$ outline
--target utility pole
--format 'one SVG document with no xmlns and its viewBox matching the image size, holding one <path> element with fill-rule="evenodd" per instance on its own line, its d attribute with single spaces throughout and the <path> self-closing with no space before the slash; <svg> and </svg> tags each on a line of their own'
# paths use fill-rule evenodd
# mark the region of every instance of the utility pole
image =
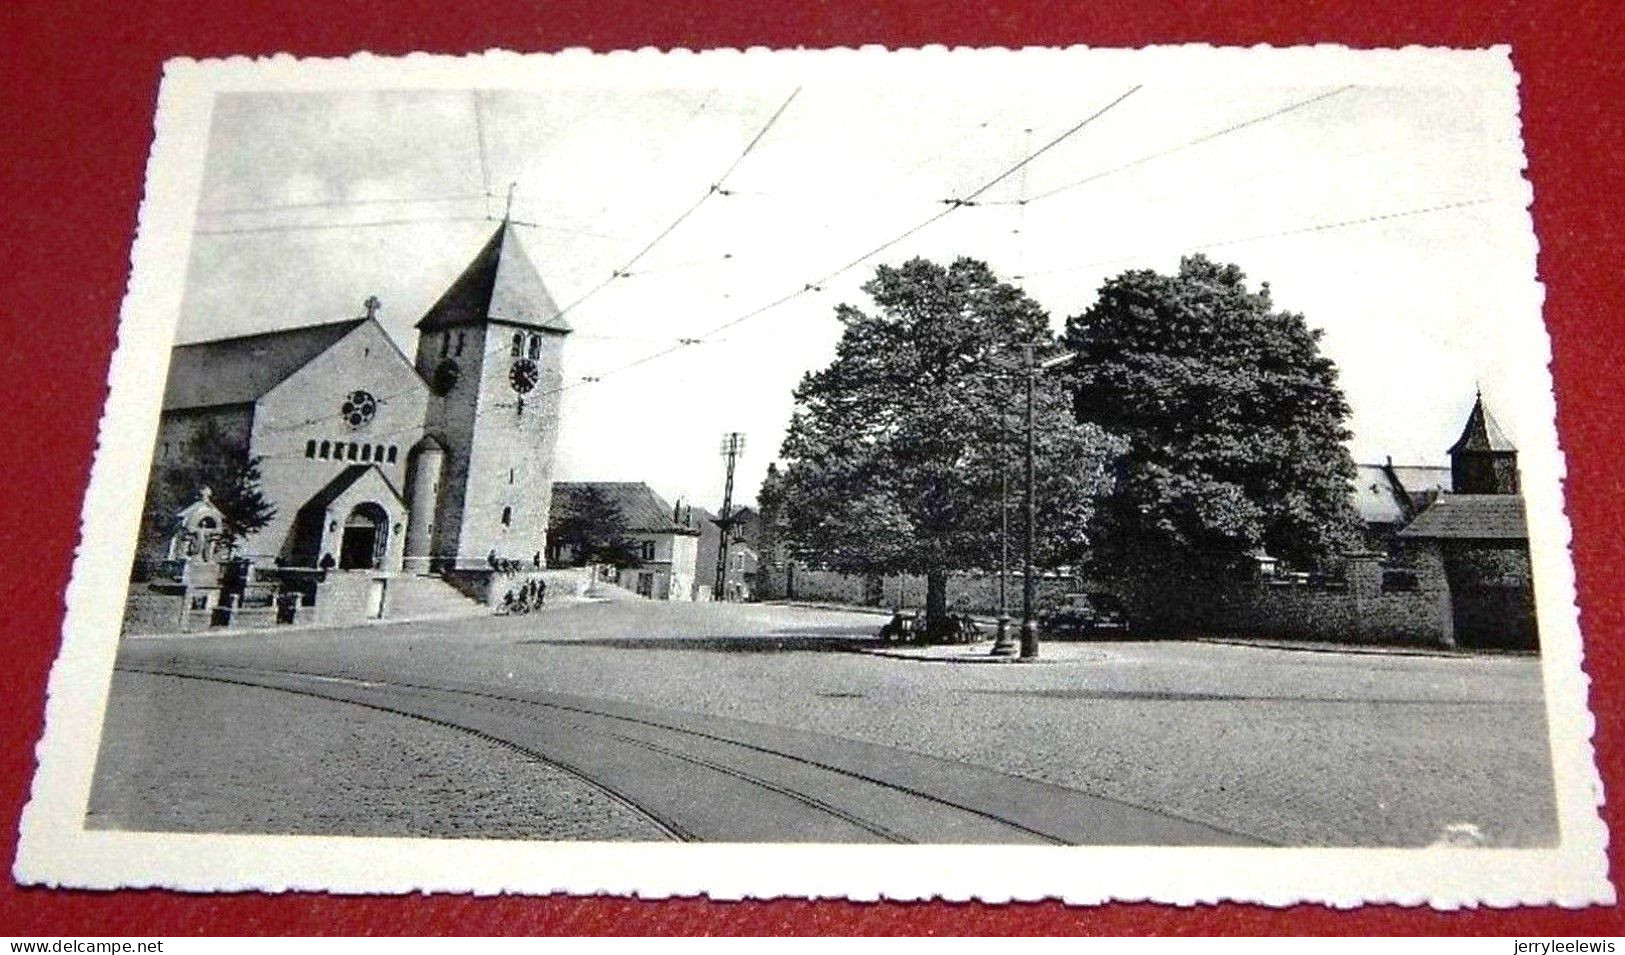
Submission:
<svg viewBox="0 0 1625 955">
<path fill-rule="evenodd" d="M 729 432 L 723 436 L 720 450 L 726 461 L 726 474 L 724 494 L 721 514 L 714 523 L 719 527 L 720 538 L 713 596 L 714 600 L 726 601 L 728 597 L 726 589 L 729 547 L 732 528 L 735 522 L 732 510 L 732 498 L 736 460 L 742 454 L 745 444 L 745 436 L 738 432 Z"/>
</svg>

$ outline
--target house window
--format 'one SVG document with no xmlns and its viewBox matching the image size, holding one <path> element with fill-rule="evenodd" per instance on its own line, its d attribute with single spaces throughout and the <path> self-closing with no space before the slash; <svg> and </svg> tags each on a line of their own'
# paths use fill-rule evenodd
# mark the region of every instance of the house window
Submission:
<svg viewBox="0 0 1625 955">
<path fill-rule="evenodd" d="M 313 438 L 307 441 L 305 452 L 305 456 L 308 458 L 316 458 L 317 443 Z"/>
<path fill-rule="evenodd" d="M 515 332 L 512 338 L 511 352 L 510 353 L 511 357 L 519 357 L 523 354 L 524 344 L 524 337 L 522 333 Z"/>
<path fill-rule="evenodd" d="M 640 558 L 645 561 L 651 561 L 655 559 L 656 549 L 654 541 L 643 541 L 640 545 Z"/>
<path fill-rule="evenodd" d="M 381 445 L 375 446 L 374 455 L 374 460 L 378 462 L 383 462 L 385 459 L 385 446 Z"/>
<path fill-rule="evenodd" d="M 387 450 L 387 462 L 393 464 L 397 462 L 397 446 L 389 446 Z"/>
<path fill-rule="evenodd" d="M 457 335 L 455 351 L 455 355 L 459 357 L 462 356 L 465 343 L 465 334 L 460 331 Z"/>
<path fill-rule="evenodd" d="M 504 506 L 501 518 L 501 522 L 503 526 L 510 526 L 512 519 L 512 510 L 511 506 Z"/>
<path fill-rule="evenodd" d="M 515 480 L 515 470 L 512 468 L 510 468 L 509 477 L 509 481 L 510 485 L 514 484 Z"/>
<path fill-rule="evenodd" d="M 323 440 L 320 444 L 318 454 L 319 459 L 329 459 L 331 452 L 331 443 L 327 440 Z"/>
<path fill-rule="evenodd" d="M 541 347 L 541 336 L 538 334 L 533 334 L 529 336 L 528 351 L 528 358 L 534 360 L 539 359 Z"/>
<path fill-rule="evenodd" d="M 440 357 L 444 358 L 448 354 L 450 343 L 450 331 L 443 332 L 440 350 Z"/>
<path fill-rule="evenodd" d="M 349 442 L 347 448 L 347 459 L 351 461 L 357 460 L 359 453 L 359 446 L 354 442 Z"/>
<path fill-rule="evenodd" d="M 170 457 L 170 443 L 165 441 L 162 445 L 162 458 L 166 460 Z"/>
<path fill-rule="evenodd" d="M 361 460 L 364 462 L 370 462 L 372 454 L 372 446 L 364 445 L 361 448 Z"/>
</svg>

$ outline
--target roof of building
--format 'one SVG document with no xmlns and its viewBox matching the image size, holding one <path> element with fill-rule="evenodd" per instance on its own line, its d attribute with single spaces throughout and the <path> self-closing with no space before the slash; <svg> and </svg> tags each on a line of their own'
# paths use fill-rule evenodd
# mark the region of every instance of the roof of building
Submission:
<svg viewBox="0 0 1625 955">
<path fill-rule="evenodd" d="M 1460 437 L 1450 449 L 1452 455 L 1462 451 L 1477 452 L 1513 452 L 1517 449 L 1506 436 L 1485 406 L 1481 394 L 1476 399 Z"/>
<path fill-rule="evenodd" d="M 400 492 L 389 480 L 386 474 L 374 464 L 353 464 L 346 467 L 325 486 L 308 500 L 299 510 L 323 511 L 371 471 L 376 471 L 380 480 L 396 498 L 398 503 L 403 503 Z"/>
<path fill-rule="evenodd" d="M 1407 516 L 1404 504 L 1401 500 L 1402 489 L 1397 488 L 1384 465 L 1358 464 L 1354 482 L 1352 503 L 1362 520 L 1369 524 L 1401 524 Z"/>
<path fill-rule="evenodd" d="M 512 223 L 505 219 L 469 265 L 416 325 L 421 332 L 490 320 L 560 332 L 571 330 L 544 284 Z"/>
<path fill-rule="evenodd" d="M 1386 465 L 1413 499 L 1434 491 L 1447 492 L 1453 489 L 1453 471 L 1448 465 Z"/>
<path fill-rule="evenodd" d="M 1400 524 L 1407 520 L 1433 496 L 1452 488 L 1452 470 L 1446 466 L 1385 464 L 1358 464 L 1353 490 L 1352 502 L 1363 521 L 1369 524 Z"/>
<path fill-rule="evenodd" d="M 369 319 L 353 318 L 328 323 L 182 345 L 172 350 L 162 407 L 164 411 L 253 403 L 309 362 Z"/>
<path fill-rule="evenodd" d="M 679 522 L 674 518 L 674 508 L 644 482 L 554 482 L 551 515 L 555 520 L 563 516 L 574 503 L 577 497 L 591 488 L 608 497 L 620 510 L 630 531 L 653 533 L 698 533 L 698 529 Z"/>
<path fill-rule="evenodd" d="M 1423 539 L 1501 540 L 1526 540 L 1527 536 L 1523 499 L 1519 495 L 1459 494 L 1442 494 L 1399 532 L 1399 537 Z"/>
</svg>

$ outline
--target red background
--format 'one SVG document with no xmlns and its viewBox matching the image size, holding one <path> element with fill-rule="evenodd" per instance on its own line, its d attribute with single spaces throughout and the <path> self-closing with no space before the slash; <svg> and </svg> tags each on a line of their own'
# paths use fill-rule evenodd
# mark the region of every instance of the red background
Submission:
<svg viewBox="0 0 1625 955">
<path fill-rule="evenodd" d="M 1567 487 L 1599 760 L 1610 791 L 1624 792 L 1625 648 L 1620 648 L 1625 552 L 1617 497 L 1625 483 L 1614 340 L 1625 299 L 1617 253 L 1625 180 L 1620 103 L 1625 86 L 1618 48 L 1625 7 L 1612 1 L 1534 3 L 1413 0 L 1377 4 L 1260 0 L 1165 3 L 909 2 L 874 10 L 871 0 L 828 0 L 822 3 L 578 0 L 554 3 L 401 3 L 153 2 L 135 10 L 98 2 L 14 0 L 0 17 L 0 210 L 0 409 L 0 669 L 9 698 L 0 715 L 0 822 L 9 866 L 41 728 L 46 674 L 57 649 L 63 604 L 141 192 L 161 63 L 170 56 L 383 54 L 656 46 L 1049 45 L 1137 46 L 1155 43 L 1409 45 L 1481 46 L 1510 42 L 1522 79 L 1523 113 L 1553 348 L 1560 430 L 1571 477 Z M 105 894 L 18 888 L 0 883 L 0 934 L 505 933 L 1411 933 L 1560 935 L 1625 933 L 1617 909 L 1438 912 L 1389 906 L 1341 912 L 1309 906 L 1283 910 L 1235 905 L 1181 909 L 1143 905 L 1072 909 L 1059 905 L 642 902 L 618 899 L 421 897 L 335 898 L 309 894 L 202 896 L 150 891 Z M 1617 804 L 1604 813 L 1613 828 L 1623 819 Z"/>
</svg>

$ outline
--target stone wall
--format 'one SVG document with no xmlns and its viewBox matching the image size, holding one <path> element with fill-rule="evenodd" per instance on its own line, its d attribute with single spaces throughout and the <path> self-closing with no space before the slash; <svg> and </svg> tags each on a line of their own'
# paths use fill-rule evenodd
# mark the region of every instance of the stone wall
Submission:
<svg viewBox="0 0 1625 955">
<path fill-rule="evenodd" d="M 1450 595 L 1441 555 L 1436 547 L 1414 548 L 1406 568 L 1387 568 L 1378 554 L 1348 555 L 1336 580 L 1311 582 L 1293 577 L 1222 580 L 1172 576 L 1119 580 L 1100 588 L 1120 592 L 1131 609 L 1136 631 L 1144 635 L 1175 636 L 1222 635 L 1351 643 L 1394 643 L 1445 646 L 1454 645 Z"/>
<path fill-rule="evenodd" d="M 778 575 L 770 590 L 786 599 L 890 608 L 923 608 L 926 596 L 926 578 L 922 575 L 895 575 L 882 577 L 848 574 L 794 565 Z M 998 607 L 998 574 L 955 573 L 948 576 L 947 601 L 949 611 L 980 614 L 995 614 Z M 1044 576 L 1037 581 L 1035 597 L 1037 607 L 1041 610 L 1062 605 L 1066 594 L 1079 590 L 1078 580 L 1070 576 Z M 1022 603 L 1022 577 L 1013 573 L 1006 582 L 1007 607 L 1013 616 L 1019 614 Z"/>
<path fill-rule="evenodd" d="M 1416 589 L 1384 591 L 1384 567 L 1376 558 L 1349 560 L 1342 589 L 1325 589 L 1294 584 L 1266 583 L 1240 587 L 1225 594 L 1214 609 L 1213 630 L 1234 634 L 1358 643 L 1404 643 L 1445 646 L 1454 644 L 1450 593 L 1436 549 L 1423 549 L 1413 556 L 1409 575 Z"/>
<path fill-rule="evenodd" d="M 1136 635 L 1182 637 L 1222 635 L 1354 643 L 1392 643 L 1449 646 L 1454 642 L 1450 591 L 1438 546 L 1413 547 L 1405 569 L 1387 568 L 1378 554 L 1347 555 L 1337 580 L 1309 582 L 1301 578 L 1221 579 L 1172 573 L 1081 581 L 1071 576 L 1045 576 L 1038 581 L 1035 597 L 1039 614 L 1062 605 L 1068 593 L 1104 591 L 1119 595 L 1127 605 Z M 868 577 L 790 565 L 767 585 L 783 599 L 891 608 L 924 606 L 924 576 Z M 947 595 L 949 610 L 989 616 L 997 611 L 997 574 L 956 573 L 949 576 Z M 1007 607 L 1012 618 L 1020 615 L 1023 581 L 1018 573 L 1007 581 Z"/>
<path fill-rule="evenodd" d="M 311 622 L 325 626 L 344 625 L 374 618 L 370 605 L 370 596 L 375 582 L 384 581 L 383 577 L 370 572 L 329 572 L 317 587 Z M 383 614 L 388 614 L 388 590 L 385 586 Z"/>
<path fill-rule="evenodd" d="M 583 596 L 592 580 L 592 567 L 528 570 L 505 574 L 497 573 L 490 570 L 449 570 L 443 573 L 447 582 L 472 600 L 493 608 L 502 606 L 504 597 L 515 593 L 532 580 L 540 579 L 546 583 L 548 599 L 564 595 Z"/>
<path fill-rule="evenodd" d="M 130 586 L 124 610 L 122 633 L 127 634 L 152 634 L 181 632 L 188 628 L 187 601 L 184 591 L 177 589 L 160 590 L 145 584 L 137 583 Z M 207 626 L 206 616 L 202 625 Z"/>
</svg>

